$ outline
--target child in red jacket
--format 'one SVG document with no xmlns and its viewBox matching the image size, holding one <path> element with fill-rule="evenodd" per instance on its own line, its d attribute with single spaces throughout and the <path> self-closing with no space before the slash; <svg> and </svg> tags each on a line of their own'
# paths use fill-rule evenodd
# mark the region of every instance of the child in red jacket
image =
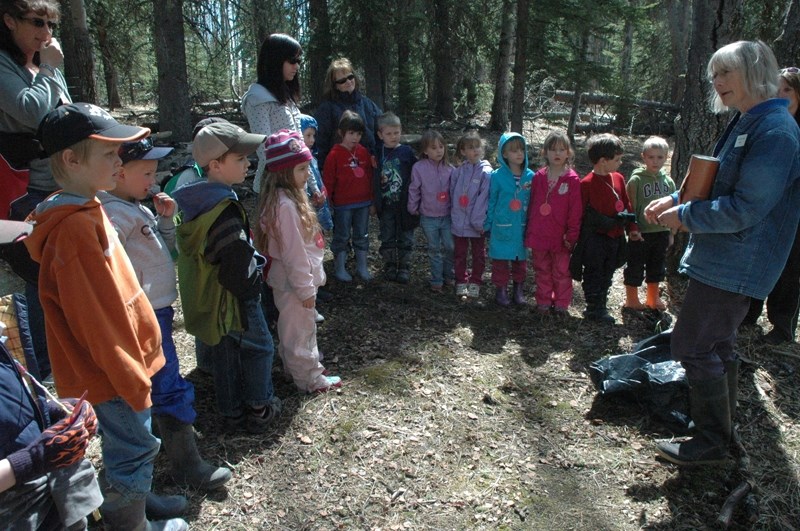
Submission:
<svg viewBox="0 0 800 531">
<path fill-rule="evenodd" d="M 372 206 L 372 178 L 374 167 L 371 155 L 359 142 L 365 130 L 364 122 L 356 112 L 346 111 L 342 115 L 338 128 L 340 143 L 333 147 L 325 160 L 323 175 L 324 186 L 328 191 L 330 202 L 334 209 L 334 228 L 331 248 L 335 256 L 335 277 L 341 282 L 352 282 L 352 276 L 346 271 L 346 263 L 352 233 L 352 242 L 355 252 L 358 276 L 365 281 L 372 280 L 367 267 L 369 217 Z"/>
</svg>

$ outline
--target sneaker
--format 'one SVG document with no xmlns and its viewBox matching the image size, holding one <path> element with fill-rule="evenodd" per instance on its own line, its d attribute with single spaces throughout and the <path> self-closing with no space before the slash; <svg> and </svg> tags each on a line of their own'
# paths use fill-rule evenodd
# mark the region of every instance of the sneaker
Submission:
<svg viewBox="0 0 800 531">
<path fill-rule="evenodd" d="M 319 324 L 325 321 L 325 317 L 321 314 L 315 309 L 315 323 Z"/>
<path fill-rule="evenodd" d="M 435 293 L 441 293 L 443 288 L 442 285 L 438 284 L 433 284 L 430 286 L 430 290 Z"/>
<path fill-rule="evenodd" d="M 444 285 L 450 287 L 454 286 L 455 284 L 455 279 L 451 278 L 444 280 Z"/>
<path fill-rule="evenodd" d="M 550 311 L 550 305 L 543 304 L 539 304 L 536 306 L 536 310 L 539 315 L 549 315 Z"/>
<path fill-rule="evenodd" d="M 308 391 L 308 394 L 319 394 L 327 392 L 341 387 L 342 383 L 341 378 L 337 376 L 324 376 L 325 383 L 313 389 Z"/>
<path fill-rule="evenodd" d="M 466 284 L 456 284 L 455 288 L 455 292 L 456 296 L 462 297 L 464 296 L 468 296 L 469 291 L 468 290 L 468 285 Z"/>
<path fill-rule="evenodd" d="M 468 297 L 473 298 L 479 298 L 480 296 L 480 284 L 470 283 L 467 287 L 467 293 Z"/>
</svg>

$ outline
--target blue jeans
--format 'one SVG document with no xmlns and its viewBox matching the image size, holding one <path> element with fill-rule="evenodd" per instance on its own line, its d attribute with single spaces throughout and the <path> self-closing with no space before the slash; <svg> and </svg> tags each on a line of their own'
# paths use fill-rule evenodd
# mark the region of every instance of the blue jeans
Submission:
<svg viewBox="0 0 800 531">
<path fill-rule="evenodd" d="M 268 404 L 274 394 L 272 379 L 272 370 L 274 351 L 273 341 L 261 308 L 260 296 L 240 302 L 247 322 L 247 330 L 242 332 L 234 332 L 223 337 L 220 343 L 210 348 L 213 352 L 213 374 L 217 408 L 222 416 L 238 418 L 244 413 L 246 407 L 257 408 Z"/>
<path fill-rule="evenodd" d="M 360 251 L 369 251 L 369 240 L 368 236 L 369 226 L 369 206 L 354 208 L 334 208 L 334 217 L 333 240 L 331 246 L 331 250 L 335 254 L 348 251 L 352 231 L 352 245 L 355 250 Z"/>
<path fill-rule="evenodd" d="M 179 363 L 172 335 L 172 327 L 174 312 L 173 307 L 169 306 L 155 311 L 162 335 L 162 346 L 166 362 L 164 366 L 151 378 L 152 384 L 151 396 L 153 404 L 152 409 L 152 414 L 161 415 L 169 415 L 187 424 L 193 424 L 196 417 L 196 412 L 193 407 L 194 397 L 194 386 L 181 376 Z"/>
<path fill-rule="evenodd" d="M 444 281 L 454 281 L 454 241 L 451 230 L 451 220 L 449 216 L 437 217 L 430 217 L 422 215 L 420 219 L 420 226 L 423 230 L 428 244 L 428 254 L 431 271 L 430 285 L 435 286 L 441 286 Z"/>
<path fill-rule="evenodd" d="M 119 396 L 105 402 L 93 405 L 99 422 L 99 429 L 102 436 L 101 448 L 106 479 L 111 487 L 121 494 L 126 501 L 132 501 L 144 498 L 151 490 L 153 475 L 153 462 L 159 450 L 160 442 L 151 432 L 151 412 L 149 408 L 137 413 Z"/>
</svg>

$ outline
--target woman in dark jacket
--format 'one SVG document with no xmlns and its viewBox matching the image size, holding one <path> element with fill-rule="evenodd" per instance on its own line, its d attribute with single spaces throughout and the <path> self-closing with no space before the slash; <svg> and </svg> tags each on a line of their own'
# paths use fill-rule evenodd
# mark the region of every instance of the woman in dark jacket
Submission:
<svg viewBox="0 0 800 531">
<path fill-rule="evenodd" d="M 332 61 L 327 71 L 324 83 L 324 89 L 323 100 L 314 114 L 319 126 L 317 133 L 316 145 L 318 149 L 318 159 L 320 167 L 324 167 L 324 162 L 329 151 L 337 141 L 336 136 L 339 121 L 343 112 L 348 109 L 356 113 L 364 120 L 365 130 L 360 142 L 370 153 L 374 154 L 378 131 L 377 122 L 378 118 L 382 113 L 381 109 L 371 100 L 360 92 L 359 87 L 360 83 L 351 63 L 347 58 L 339 58 Z"/>
</svg>

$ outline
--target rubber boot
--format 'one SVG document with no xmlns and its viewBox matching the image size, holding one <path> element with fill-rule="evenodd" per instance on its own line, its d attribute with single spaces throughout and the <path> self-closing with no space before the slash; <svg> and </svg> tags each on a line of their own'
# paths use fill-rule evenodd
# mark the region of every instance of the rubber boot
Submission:
<svg viewBox="0 0 800 531">
<path fill-rule="evenodd" d="M 614 318 L 610 315 L 606 307 L 606 295 L 602 294 L 591 294 L 585 295 L 586 303 L 586 309 L 584 312 L 584 316 L 586 319 L 610 324 L 614 324 L 615 322 Z"/>
<path fill-rule="evenodd" d="M 652 283 L 647 283 L 647 298 L 645 303 L 648 308 L 653 309 L 660 311 L 666 310 L 666 303 L 661 299 L 660 294 L 659 283 L 655 282 L 650 282 Z"/>
<path fill-rule="evenodd" d="M 203 490 L 210 491 L 219 488 L 231 479 L 231 471 L 224 467 L 217 467 L 203 460 L 197 449 L 193 426 L 182 422 L 169 415 L 153 415 L 154 420 L 158 426 L 163 446 L 169 459 L 172 479 L 180 485 L 188 485 Z"/>
<path fill-rule="evenodd" d="M 353 280 L 352 276 L 346 271 L 347 251 L 342 251 L 337 253 L 335 259 L 335 271 L 334 275 L 336 279 L 342 282 L 350 282 Z"/>
<path fill-rule="evenodd" d="M 503 307 L 507 307 L 510 305 L 510 301 L 507 289 L 504 285 L 503 287 L 496 287 L 496 293 L 495 300 L 497 304 Z"/>
<path fill-rule="evenodd" d="M 109 488 L 104 493 L 104 501 L 101 509 L 102 519 L 105 529 L 116 531 L 188 531 L 189 526 L 183 519 L 177 518 L 150 522 L 145 517 L 145 498 L 125 502 L 122 497 L 116 490 Z"/>
<path fill-rule="evenodd" d="M 151 491 L 147 495 L 145 502 L 145 513 L 147 518 L 151 520 L 164 520 L 179 517 L 186 513 L 188 506 L 188 501 L 184 496 L 178 495 L 157 495 Z"/>
<path fill-rule="evenodd" d="M 646 309 L 646 306 L 640 302 L 638 292 L 638 287 L 626 285 L 625 287 L 626 293 L 626 298 L 623 306 L 630 309 L 635 310 L 642 310 Z"/>
<path fill-rule="evenodd" d="M 711 380 L 690 382 L 690 413 L 695 425 L 695 435 L 686 441 L 681 442 L 661 441 L 656 446 L 657 453 L 666 460 L 681 466 L 708 465 L 722 464 L 727 460 L 732 428 L 727 374 Z"/>
<path fill-rule="evenodd" d="M 412 257 L 412 252 L 413 251 L 401 248 L 398 251 L 398 259 L 397 282 L 404 284 L 408 284 L 410 280 L 410 265 Z"/>
<path fill-rule="evenodd" d="M 518 305 L 526 305 L 526 300 L 524 294 L 524 283 L 520 282 L 513 282 L 513 302 Z"/>
<path fill-rule="evenodd" d="M 383 262 L 383 271 L 382 275 L 385 280 L 394 282 L 397 281 L 398 270 L 397 255 L 397 249 L 387 249 L 380 252 Z"/>
<path fill-rule="evenodd" d="M 367 281 L 373 280 L 369 272 L 367 262 L 367 251 L 357 250 L 355 251 L 356 263 L 356 270 L 357 274 L 362 280 Z"/>
</svg>

